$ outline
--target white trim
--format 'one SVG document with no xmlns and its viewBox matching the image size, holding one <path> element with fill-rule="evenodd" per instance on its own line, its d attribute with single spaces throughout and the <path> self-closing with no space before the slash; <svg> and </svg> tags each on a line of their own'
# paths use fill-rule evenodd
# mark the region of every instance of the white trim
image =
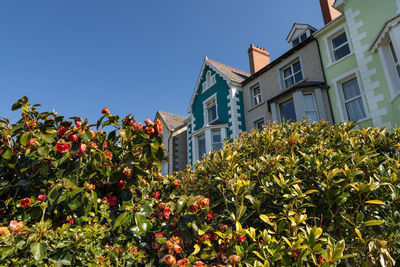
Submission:
<svg viewBox="0 0 400 267">
<path fill-rule="evenodd" d="M 381 29 L 369 48 L 372 53 L 375 53 L 378 48 L 384 40 L 391 30 L 392 28 L 397 26 L 400 22 L 400 14 L 397 14 L 397 15 L 385 22 Z M 400 0 L 396 0 L 399 2 L 400 2 Z"/>
<path fill-rule="evenodd" d="M 400 0 L 396 0 L 396 2 L 398 9 L 398 13 L 400 13 Z"/>
<path fill-rule="evenodd" d="M 286 90 L 286 89 L 291 87 L 300 82 L 305 80 L 304 70 L 301 55 L 299 54 L 295 54 L 288 58 L 283 62 L 281 63 L 276 67 L 278 71 L 277 70 L 278 79 L 281 91 Z M 284 81 L 283 70 L 297 62 L 299 60 L 303 79 L 297 82 L 294 82 L 294 84 L 288 87 L 286 87 Z"/>
<path fill-rule="evenodd" d="M 231 87 L 229 91 L 229 95 L 227 96 L 228 102 L 228 114 L 230 115 L 229 122 L 230 122 L 232 126 L 231 127 L 232 133 L 230 137 L 230 138 L 234 139 L 240 132 L 241 121 L 239 121 L 239 118 L 241 118 L 240 110 L 240 106 L 236 103 L 241 100 L 239 98 L 237 95 L 238 92 L 241 91 L 240 89 L 235 87 Z"/>
<path fill-rule="evenodd" d="M 203 110 L 204 122 L 203 127 L 207 125 L 208 125 L 214 121 L 218 120 L 219 116 L 218 115 L 218 105 L 217 96 L 217 92 L 213 94 L 212 95 L 202 102 L 203 106 Z M 214 99 L 216 110 L 216 117 L 214 120 L 210 121 L 208 121 L 208 106 L 207 108 L 208 103 L 212 102 Z"/>
<path fill-rule="evenodd" d="M 258 106 L 264 102 L 264 100 L 263 96 L 260 82 L 252 84 L 249 88 L 250 104 L 251 108 Z M 256 104 L 255 103 L 254 99 L 255 101 L 254 89 L 257 88 L 258 86 L 260 98 L 260 102 Z"/>
<path fill-rule="evenodd" d="M 391 76 L 392 69 L 391 71 L 389 68 L 389 62 L 387 62 L 385 54 L 383 50 L 385 48 L 382 46 L 381 45 L 378 49 L 379 56 L 381 60 L 382 64 L 383 70 L 391 97 L 391 101 L 393 104 L 393 102 L 400 94 L 400 90 L 396 90 L 396 87 L 394 86 L 394 82 Z"/>
<path fill-rule="evenodd" d="M 349 120 L 344 102 L 343 90 L 341 85 L 345 82 L 350 80 L 354 78 L 356 78 L 359 87 L 360 93 L 364 107 L 364 109 L 366 116 L 365 118 L 360 121 L 363 121 L 370 118 L 370 115 L 365 96 L 364 88 L 362 87 L 361 80 L 359 74 L 359 70 L 360 69 L 356 68 L 352 70 L 337 77 L 332 80 L 332 83 L 334 87 L 337 100 L 337 106 L 338 106 L 341 117 L 341 121 Z"/>
<path fill-rule="evenodd" d="M 313 36 L 317 38 L 319 36 L 330 30 L 332 28 L 343 22 L 345 19 L 345 17 L 342 13 L 340 16 L 335 19 L 331 21 L 319 30 L 314 33 L 313 32 Z"/>
<path fill-rule="evenodd" d="M 349 31 L 345 25 L 343 25 L 337 29 L 332 33 L 323 37 L 324 43 L 325 43 L 326 51 L 328 57 L 328 61 L 327 68 L 331 67 L 339 62 L 343 61 L 352 55 L 353 55 L 354 51 L 351 42 Z M 332 40 L 344 32 L 345 32 L 347 40 L 347 43 L 349 46 L 350 53 L 347 55 L 337 60 L 334 60 L 332 41 Z"/>
</svg>

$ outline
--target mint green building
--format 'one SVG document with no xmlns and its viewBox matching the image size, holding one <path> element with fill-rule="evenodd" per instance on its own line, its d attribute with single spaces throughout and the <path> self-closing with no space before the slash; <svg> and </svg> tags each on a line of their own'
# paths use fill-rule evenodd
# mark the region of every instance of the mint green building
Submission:
<svg viewBox="0 0 400 267">
<path fill-rule="evenodd" d="M 359 127 L 366 127 L 371 126 L 392 128 L 400 126 L 400 0 L 336 0 L 332 6 L 343 14 L 329 22 L 321 29 L 314 34 L 318 41 L 327 84 L 330 88 L 329 93 L 333 116 L 336 123 L 347 120 L 358 121 Z"/>
</svg>

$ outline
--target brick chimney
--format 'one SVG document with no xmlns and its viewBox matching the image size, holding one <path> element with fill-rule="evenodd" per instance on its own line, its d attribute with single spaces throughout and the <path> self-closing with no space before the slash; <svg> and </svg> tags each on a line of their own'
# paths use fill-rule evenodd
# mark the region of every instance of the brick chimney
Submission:
<svg viewBox="0 0 400 267">
<path fill-rule="evenodd" d="M 324 21 L 325 24 L 329 24 L 328 23 L 336 18 L 341 15 L 341 13 L 332 7 L 335 1 L 336 0 L 320 0 L 320 3 L 322 14 Z"/>
<path fill-rule="evenodd" d="M 252 45 L 251 43 L 249 50 L 248 48 L 249 62 L 251 75 L 255 73 L 270 63 L 270 54 L 264 49 L 260 47 Z"/>
</svg>

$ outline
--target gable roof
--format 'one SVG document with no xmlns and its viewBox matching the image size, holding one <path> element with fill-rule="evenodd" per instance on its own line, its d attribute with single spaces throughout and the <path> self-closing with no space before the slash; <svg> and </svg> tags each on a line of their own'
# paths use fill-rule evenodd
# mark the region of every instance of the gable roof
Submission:
<svg viewBox="0 0 400 267">
<path fill-rule="evenodd" d="M 201 87 L 200 85 L 202 81 L 202 76 L 206 66 L 208 66 L 218 73 L 221 77 L 229 83 L 230 81 L 240 84 L 246 80 L 247 78 L 251 76 L 250 73 L 245 72 L 226 65 L 210 59 L 206 56 L 204 59 L 202 67 L 194 90 L 191 99 L 188 109 L 188 113 L 191 113 L 191 108 L 194 102 L 195 97 L 198 93 L 199 88 Z"/>
<path fill-rule="evenodd" d="M 287 42 L 289 42 L 292 38 L 297 29 L 303 29 L 305 30 L 310 29 L 316 31 L 318 31 L 315 28 L 308 24 L 306 24 L 294 23 L 286 39 Z"/>
<path fill-rule="evenodd" d="M 173 131 L 179 127 L 185 124 L 184 123 L 184 122 L 186 119 L 187 118 L 179 115 L 173 114 L 167 112 L 161 111 L 158 110 L 156 114 L 156 118 L 158 114 L 159 116 L 162 120 L 168 129 L 169 131 Z"/>
</svg>

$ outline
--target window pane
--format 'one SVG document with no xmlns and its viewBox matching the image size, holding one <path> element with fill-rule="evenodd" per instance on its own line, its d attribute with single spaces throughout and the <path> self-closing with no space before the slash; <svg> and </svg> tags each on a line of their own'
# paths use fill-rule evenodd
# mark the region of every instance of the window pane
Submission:
<svg viewBox="0 0 400 267">
<path fill-rule="evenodd" d="M 261 95 L 260 94 L 254 97 L 254 105 L 257 105 L 261 103 Z"/>
<path fill-rule="evenodd" d="M 293 72 L 295 73 L 301 70 L 301 67 L 300 62 L 296 62 L 298 63 L 293 64 Z"/>
<path fill-rule="evenodd" d="M 253 89 L 254 95 L 258 95 L 260 92 L 260 88 L 258 87 L 256 87 Z"/>
<path fill-rule="evenodd" d="M 395 63 L 399 62 L 398 61 L 398 59 L 392 43 L 391 41 L 389 44 L 393 58 Z"/>
<path fill-rule="evenodd" d="M 350 49 L 348 44 L 345 45 L 339 48 L 334 51 L 335 60 L 338 60 L 344 57 L 349 54 L 350 54 Z"/>
<path fill-rule="evenodd" d="M 213 138 L 212 142 L 214 143 L 218 143 L 221 142 L 221 131 L 219 130 L 213 130 L 212 133 L 212 140 Z"/>
<path fill-rule="evenodd" d="M 318 116 L 316 111 L 309 111 L 311 112 L 306 112 L 306 118 L 309 119 L 310 122 L 317 122 L 318 120 Z"/>
<path fill-rule="evenodd" d="M 288 68 L 283 71 L 284 75 L 285 78 L 291 75 L 292 75 L 292 70 L 290 66 L 289 68 Z"/>
<path fill-rule="evenodd" d="M 306 111 L 310 111 L 315 110 L 314 98 L 312 94 L 306 94 L 304 95 L 304 99 L 305 107 Z"/>
<path fill-rule="evenodd" d="M 347 113 L 350 121 L 354 121 L 362 119 L 366 117 L 365 111 L 363 105 L 361 97 L 356 99 L 351 101 L 347 103 L 346 104 Z"/>
<path fill-rule="evenodd" d="M 264 129 L 262 127 L 264 124 L 264 120 L 262 119 L 260 120 L 255 122 L 254 125 L 255 123 L 255 128 L 259 130 L 260 130 Z"/>
<path fill-rule="evenodd" d="M 296 116 L 294 104 L 293 100 L 288 100 L 290 101 L 285 102 L 280 105 L 281 115 L 282 119 L 283 119 L 286 121 L 296 122 L 297 121 Z"/>
<path fill-rule="evenodd" d="M 305 33 L 303 33 L 300 37 L 300 42 L 302 42 L 307 38 L 307 34 Z"/>
<path fill-rule="evenodd" d="M 215 143 L 217 144 L 212 144 L 212 150 L 217 150 L 222 149 L 222 143 Z"/>
<path fill-rule="evenodd" d="M 295 39 L 295 41 L 294 39 L 292 43 L 293 47 L 298 45 L 300 42 L 298 38 Z"/>
<path fill-rule="evenodd" d="M 355 78 L 352 79 L 342 84 L 343 92 L 345 100 L 347 100 L 356 97 L 360 95 L 360 91 L 358 86 L 357 79 Z"/>
<path fill-rule="evenodd" d="M 294 80 L 293 77 L 291 77 L 285 80 L 285 86 L 286 88 L 294 84 Z"/>
<path fill-rule="evenodd" d="M 299 73 L 295 74 L 295 81 L 296 83 L 302 80 L 303 78 L 302 72 L 297 72 Z"/>
<path fill-rule="evenodd" d="M 208 112 L 208 122 L 211 122 L 215 120 L 216 118 L 216 105 L 215 105 L 211 107 L 209 107 Z"/>
<path fill-rule="evenodd" d="M 335 48 L 345 43 L 346 41 L 347 43 L 347 38 L 345 32 L 344 32 L 332 40 L 333 48 Z"/>
<path fill-rule="evenodd" d="M 198 138 L 199 159 L 200 157 L 201 159 L 202 155 L 206 153 L 206 146 L 205 141 L 205 137 L 204 135 Z"/>
</svg>

